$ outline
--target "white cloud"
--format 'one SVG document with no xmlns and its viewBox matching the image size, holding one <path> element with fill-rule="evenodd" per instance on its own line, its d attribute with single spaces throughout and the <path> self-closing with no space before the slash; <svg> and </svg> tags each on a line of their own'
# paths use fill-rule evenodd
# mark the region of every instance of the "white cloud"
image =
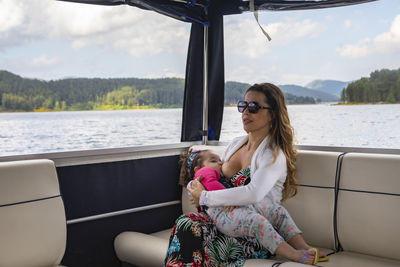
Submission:
<svg viewBox="0 0 400 267">
<path fill-rule="evenodd" d="M 271 34 L 275 36 L 276 40 L 281 44 L 288 44 L 297 39 L 308 37 L 314 38 L 319 34 L 323 27 L 319 23 L 306 19 L 302 21 L 288 21 L 284 22 L 274 23 L 269 26 Z"/>
<path fill-rule="evenodd" d="M 46 67 L 54 65 L 60 62 L 60 59 L 57 57 L 50 57 L 47 55 L 41 55 L 37 57 L 32 59 L 29 65 L 31 65 L 35 67 Z"/>
<path fill-rule="evenodd" d="M 234 81 L 250 83 L 250 84 L 264 82 L 269 81 L 267 82 L 277 83 L 280 81 L 279 78 L 280 74 L 278 69 L 273 65 L 266 66 L 263 68 L 259 68 L 252 66 L 245 66 L 244 65 L 231 68 L 227 65 L 226 74 L 226 81 Z"/>
<path fill-rule="evenodd" d="M 307 74 L 303 73 L 294 73 L 289 71 L 284 67 L 280 67 L 276 65 L 271 65 L 269 66 L 265 66 L 261 68 L 253 66 L 241 66 L 230 68 L 227 65 L 226 76 L 226 81 L 235 81 L 249 83 L 251 84 L 256 83 L 267 82 L 271 82 L 278 85 L 289 84 L 294 84 L 303 86 L 312 81 L 319 78 L 318 73 Z"/>
<path fill-rule="evenodd" d="M 344 21 L 344 27 L 348 29 L 349 28 L 351 28 L 353 24 L 351 20 L 347 19 Z"/>
<path fill-rule="evenodd" d="M 181 40 L 189 38 L 188 26 L 181 22 L 147 11 L 125 5 L 112 7 L 80 4 L 57 1 L 39 0 L 32 1 L 17 0 L 6 2 L 10 3 L 3 6 L 0 12 L 0 32 L 4 32 L 0 37 L 0 49 L 37 40 L 55 40 L 68 41 L 74 49 L 92 46 L 115 50 L 126 51 L 134 56 L 146 56 L 168 51 L 185 52 L 187 42 Z M 2 16 L 3 14 L 12 14 L 13 20 L 6 21 L 7 16 Z"/>
<path fill-rule="evenodd" d="M 13 1 L 5 0 L 0 0 L 0 33 L 9 31 L 10 30 L 19 25 L 23 19 L 23 8 L 21 4 L 17 3 L 14 4 Z"/>
<path fill-rule="evenodd" d="M 228 51 L 232 51 L 236 54 L 246 56 L 251 58 L 255 58 L 261 55 L 267 54 L 272 46 L 287 45 L 298 39 L 308 37 L 316 37 L 322 29 L 321 25 L 308 19 L 300 21 L 293 21 L 289 20 L 282 22 L 273 23 L 266 25 L 262 25 L 266 31 L 271 36 L 272 40 L 269 43 L 254 19 L 237 19 L 227 20 L 225 31 L 225 43 Z"/>
<path fill-rule="evenodd" d="M 159 72 L 157 72 L 149 73 L 144 76 L 144 78 L 162 78 L 173 77 L 184 78 L 184 74 L 183 73 L 179 73 L 178 71 L 166 68 Z"/>
<path fill-rule="evenodd" d="M 400 15 L 397 15 L 393 21 L 389 30 L 389 31 L 383 33 L 378 35 L 372 39 L 368 38 L 361 40 L 356 44 L 348 44 L 343 46 L 338 49 L 339 54 L 344 57 L 357 58 L 366 57 L 371 55 L 382 54 L 389 54 L 395 52 L 400 52 Z"/>
</svg>

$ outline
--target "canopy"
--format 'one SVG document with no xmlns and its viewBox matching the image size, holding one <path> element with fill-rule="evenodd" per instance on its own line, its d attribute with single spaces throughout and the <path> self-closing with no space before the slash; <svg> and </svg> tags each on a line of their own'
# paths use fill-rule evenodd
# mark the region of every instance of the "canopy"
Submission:
<svg viewBox="0 0 400 267">
<path fill-rule="evenodd" d="M 100 5 L 129 5 L 141 8 L 155 11 L 182 21 L 200 23 L 208 26 L 210 21 L 209 10 L 212 9 L 214 13 L 218 13 L 222 15 L 239 14 L 243 12 L 250 11 L 250 0 L 164 0 L 59 0 L 62 1 Z M 259 10 L 278 11 L 297 10 L 312 9 L 337 7 L 375 1 L 378 0 L 253 0 L 255 11 Z"/>
<path fill-rule="evenodd" d="M 187 58 L 181 139 L 181 141 L 208 140 L 219 140 L 221 127 L 224 104 L 224 56 L 223 33 L 223 15 L 238 14 L 248 11 L 277 11 L 300 10 L 337 7 L 371 2 L 376 0 L 246 0 L 126 0 L 58 0 L 62 1 L 101 5 L 128 5 L 157 12 L 182 21 L 192 23 L 190 39 Z"/>
</svg>

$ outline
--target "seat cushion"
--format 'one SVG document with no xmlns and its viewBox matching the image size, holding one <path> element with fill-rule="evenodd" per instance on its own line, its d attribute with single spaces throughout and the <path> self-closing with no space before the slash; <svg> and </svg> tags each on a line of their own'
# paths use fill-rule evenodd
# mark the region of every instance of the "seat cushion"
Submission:
<svg viewBox="0 0 400 267">
<path fill-rule="evenodd" d="M 31 202 L 21 205 L 0 207 L 0 266 L 14 267 L 23 266 L 41 266 L 51 266 L 55 264 L 59 264 L 64 254 L 66 243 L 66 228 L 64 208 L 61 198 L 55 198 L 35 202 Z"/>
<path fill-rule="evenodd" d="M 25 160 L 23 161 L 1 162 L 0 165 L 0 176 L 1 180 L 0 193 L 0 206 L 9 204 L 29 201 L 51 197 L 60 195 L 59 187 L 56 170 L 53 162 L 49 160 Z"/>
<path fill-rule="evenodd" d="M 333 223 L 334 205 L 334 191 L 337 159 L 340 153 L 332 152 L 299 151 L 297 158 L 297 174 L 298 192 L 296 196 L 282 203 L 287 209 L 297 225 L 302 232 L 306 241 L 313 246 L 328 248 L 333 251 L 335 247 Z"/>
<path fill-rule="evenodd" d="M 245 261 L 244 267 L 272 267 L 276 266 L 283 267 L 304 267 L 311 266 L 313 265 L 308 265 L 284 260 L 274 259 L 249 259 Z"/>
<path fill-rule="evenodd" d="M 119 259 L 122 261 L 133 265 L 150 267 L 157 266 L 162 266 L 165 258 L 168 247 L 169 239 L 172 229 L 169 229 L 151 234 L 145 234 L 137 232 L 124 232 L 118 235 L 114 243 L 115 250 Z M 259 267 L 273 266 L 276 262 L 283 263 L 279 266 L 292 267 L 310 266 L 308 265 L 300 264 L 292 262 L 288 262 L 287 260 L 280 258 L 274 258 L 272 259 L 252 259 L 246 260 L 244 267 Z"/>
<path fill-rule="evenodd" d="M 400 231 L 398 230 L 400 223 L 400 215 L 399 211 L 400 203 L 400 155 L 394 155 L 366 154 L 354 153 L 349 153 L 343 158 L 342 170 L 340 182 L 340 188 L 338 196 L 338 210 L 337 214 L 338 220 L 338 233 L 339 239 L 344 250 L 350 252 L 355 252 L 373 256 L 392 259 L 400 261 Z"/>
<path fill-rule="evenodd" d="M 118 257 L 122 262 L 126 262 L 138 266 L 142 266 L 151 267 L 162 266 L 165 258 L 168 247 L 169 239 L 164 237 L 167 234 L 164 230 L 160 237 L 155 235 L 150 235 L 137 232 L 123 232 L 117 236 L 114 242 L 114 246 L 116 253 Z"/>
<path fill-rule="evenodd" d="M 343 266 L 360 267 L 400 267 L 400 261 L 383 258 L 371 256 L 363 254 L 348 252 L 340 252 L 330 256 L 330 261 L 317 264 L 324 267 L 334 267 Z"/>
<path fill-rule="evenodd" d="M 168 240 L 169 240 L 172 230 L 172 228 L 171 228 L 169 229 L 168 229 L 161 231 L 153 233 L 150 235 L 161 238 Z"/>
<path fill-rule="evenodd" d="M 66 249 L 66 221 L 64 207 L 60 192 L 56 170 L 53 162 L 49 160 L 28 160 L 24 161 L 3 162 L 0 164 L 0 266 L 14 267 L 27 266 L 38 267 L 59 265 Z"/>
</svg>

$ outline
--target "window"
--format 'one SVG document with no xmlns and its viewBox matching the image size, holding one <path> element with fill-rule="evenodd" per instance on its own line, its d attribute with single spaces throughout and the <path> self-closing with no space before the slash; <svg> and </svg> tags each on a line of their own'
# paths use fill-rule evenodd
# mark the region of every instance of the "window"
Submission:
<svg viewBox="0 0 400 267">
<path fill-rule="evenodd" d="M 155 13 L 128 6 L 101 6 L 53 1 L 26 1 L 20 0 L 7 4 L 5 13 L 10 15 L 0 18 L 0 61 L 3 69 L 0 74 L 0 156 L 52 152 L 173 143 L 180 143 L 183 92 L 187 47 L 189 39 L 190 25 Z"/>
<path fill-rule="evenodd" d="M 400 148 L 400 128 L 398 124 L 400 116 L 400 71 L 398 63 L 400 59 L 400 48 L 398 44 L 400 37 L 400 2 L 393 1 L 380 1 L 345 7 L 315 10 L 283 12 L 259 12 L 260 22 L 272 38 L 272 42 L 268 42 L 251 13 L 227 17 L 225 21 L 225 37 L 226 95 L 227 105 L 234 105 L 247 87 L 254 83 L 271 82 L 277 85 L 285 92 L 288 102 L 293 104 L 288 106 L 291 122 L 295 130 L 296 143 L 302 145 L 390 148 Z M 221 141 L 227 141 L 238 135 L 243 134 L 240 117 L 235 108 L 227 107 L 224 114 L 223 130 L 221 134 Z M 342 92 L 350 83 L 372 75 L 373 86 L 362 84 L 365 80 L 360 82 L 350 90 Z M 368 102 L 361 105 L 349 105 L 349 101 Z M 368 97 L 377 91 L 381 98 Z M 336 105 L 342 99 L 348 105 Z M 355 94 L 361 95 L 357 100 L 353 100 Z M 374 86 L 375 92 L 367 91 Z M 363 85 L 363 91 L 356 91 Z M 389 104 L 381 105 L 382 101 Z M 236 121 L 233 126 L 230 121 Z"/>
</svg>

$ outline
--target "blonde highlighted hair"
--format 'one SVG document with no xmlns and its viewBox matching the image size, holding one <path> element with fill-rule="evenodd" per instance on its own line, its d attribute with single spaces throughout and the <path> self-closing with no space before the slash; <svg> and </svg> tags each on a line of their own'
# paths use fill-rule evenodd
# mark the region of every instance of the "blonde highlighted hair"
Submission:
<svg viewBox="0 0 400 267">
<path fill-rule="evenodd" d="M 273 149 L 278 146 L 283 152 L 286 158 L 287 168 L 287 175 L 282 193 L 283 195 L 282 201 L 294 196 L 297 194 L 296 177 L 296 167 L 295 165 L 297 152 L 294 147 L 294 131 L 292 125 L 291 127 L 289 116 L 287 110 L 285 97 L 282 91 L 276 86 L 270 83 L 264 83 L 260 84 L 255 84 L 246 90 L 246 93 L 252 91 L 263 93 L 266 99 L 266 103 L 271 107 L 271 123 L 269 147 Z"/>
</svg>

